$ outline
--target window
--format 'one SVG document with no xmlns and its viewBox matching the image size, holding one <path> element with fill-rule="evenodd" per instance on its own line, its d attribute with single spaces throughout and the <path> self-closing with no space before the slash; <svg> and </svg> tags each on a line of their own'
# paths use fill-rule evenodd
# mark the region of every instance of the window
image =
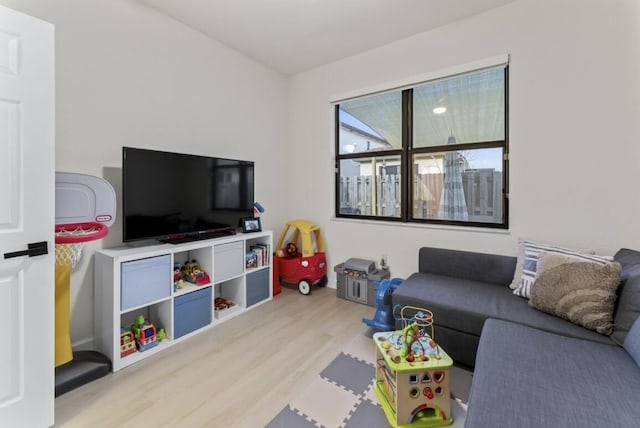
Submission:
<svg viewBox="0 0 640 428">
<path fill-rule="evenodd" d="M 434 80 L 402 89 L 347 100 L 335 105 L 336 151 L 336 217 L 365 218 L 402 222 L 433 223 L 508 228 L 508 212 L 507 197 L 508 147 L 507 143 L 508 109 L 507 85 L 508 69 L 505 65 Z"/>
</svg>

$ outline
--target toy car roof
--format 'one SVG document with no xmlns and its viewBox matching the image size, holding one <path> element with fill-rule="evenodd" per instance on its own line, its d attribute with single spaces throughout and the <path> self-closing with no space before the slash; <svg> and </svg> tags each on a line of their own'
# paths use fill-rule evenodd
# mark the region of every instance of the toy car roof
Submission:
<svg viewBox="0 0 640 428">
<path fill-rule="evenodd" d="M 301 232 L 306 233 L 321 229 L 316 225 L 308 221 L 304 220 L 291 220 L 286 223 L 287 225 L 292 226 L 298 228 Z"/>
</svg>

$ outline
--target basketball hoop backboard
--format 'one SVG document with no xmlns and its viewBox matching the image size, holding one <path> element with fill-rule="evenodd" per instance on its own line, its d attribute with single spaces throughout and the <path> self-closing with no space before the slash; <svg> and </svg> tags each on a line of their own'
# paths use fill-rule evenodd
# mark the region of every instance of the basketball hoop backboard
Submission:
<svg viewBox="0 0 640 428">
<path fill-rule="evenodd" d="M 74 173 L 56 172 L 55 211 L 55 225 L 75 223 L 97 222 L 102 223 L 109 227 L 115 222 L 116 214 L 116 198 L 115 191 L 109 182 L 99 177 L 89 175 Z"/>
</svg>

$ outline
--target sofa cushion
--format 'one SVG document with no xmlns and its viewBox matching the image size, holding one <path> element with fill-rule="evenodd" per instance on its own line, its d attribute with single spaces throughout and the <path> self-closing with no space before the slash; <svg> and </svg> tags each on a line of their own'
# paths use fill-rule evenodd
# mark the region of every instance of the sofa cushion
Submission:
<svg viewBox="0 0 640 428">
<path fill-rule="evenodd" d="M 438 343 L 456 363 L 456 365 L 461 365 L 472 369 L 475 363 L 477 347 L 481 338 L 474 334 L 470 334 L 449 328 L 439 324 L 435 328 L 435 335 Z"/>
<path fill-rule="evenodd" d="M 640 315 L 640 251 L 622 248 L 615 254 L 614 260 L 622 264 L 621 278 L 621 282 L 618 292 L 618 298 L 614 318 L 614 330 L 610 337 L 619 345 L 623 345 L 626 336 L 634 322 Z"/>
<path fill-rule="evenodd" d="M 463 279 L 502 285 L 509 284 L 513 276 L 516 263 L 516 257 L 464 251 L 453 250 L 429 247 L 422 247 L 419 251 L 419 272 L 449 276 Z"/>
<path fill-rule="evenodd" d="M 533 241 L 524 241 L 524 258 L 522 272 L 518 286 L 513 292 L 515 295 L 526 298 L 530 298 L 531 288 L 533 286 L 536 276 L 538 258 L 540 254 L 544 252 L 558 254 L 568 255 L 580 258 L 586 261 L 590 261 L 603 264 L 611 260 L 609 257 L 603 257 L 585 253 L 578 250 L 574 250 L 547 244 L 538 243 Z"/>
<path fill-rule="evenodd" d="M 603 427 L 614 426 L 620 428 L 637 427 L 640 419 L 640 407 L 637 403 L 637 395 L 640 388 L 640 371 L 633 360 L 622 348 L 553 334 L 516 324 L 492 319 L 485 323 L 478 350 L 465 427 L 474 428 L 516 427 L 521 428 L 558 427 Z"/>
<path fill-rule="evenodd" d="M 640 316 L 634 323 L 632 327 L 626 336 L 624 343 L 624 348 L 627 352 L 634 360 L 640 368 Z"/>
<path fill-rule="evenodd" d="M 500 285 L 425 273 L 414 273 L 405 280 L 392 295 L 393 306 L 411 305 L 425 308 L 433 311 L 437 337 L 437 326 L 440 325 L 469 334 L 480 336 L 484 321 L 488 318 L 497 318 L 533 326 L 544 330 L 579 338 L 612 344 L 608 337 L 568 322 L 560 318 L 534 309 L 528 306 L 528 301 L 514 296 L 507 284 Z"/>
<path fill-rule="evenodd" d="M 530 306 L 606 335 L 612 333 L 614 302 L 616 298 L 616 290 L 619 286 L 621 265 L 616 262 L 609 262 L 602 265 L 591 262 L 585 262 L 571 256 L 544 252 L 539 255 L 536 279 L 531 292 Z"/>
</svg>

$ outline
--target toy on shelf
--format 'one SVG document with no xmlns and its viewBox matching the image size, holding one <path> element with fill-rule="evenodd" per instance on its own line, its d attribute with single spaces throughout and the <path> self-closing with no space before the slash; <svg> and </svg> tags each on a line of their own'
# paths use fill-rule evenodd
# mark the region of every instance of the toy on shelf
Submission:
<svg viewBox="0 0 640 428">
<path fill-rule="evenodd" d="M 375 391 L 388 422 L 393 427 L 410 427 L 423 428 L 450 425 L 454 422 L 450 412 L 451 407 L 450 388 L 450 370 L 454 362 L 439 346 L 434 339 L 433 314 L 427 309 L 410 306 L 405 306 L 400 309 L 399 317 L 403 322 L 404 326 L 402 330 L 374 333 L 373 338 L 377 355 Z"/>
<path fill-rule="evenodd" d="M 400 285 L 404 281 L 400 278 L 392 278 L 373 283 L 377 284 L 376 297 L 377 308 L 373 319 L 369 319 L 363 318 L 363 322 L 374 329 L 381 331 L 389 331 L 394 330 L 395 321 L 391 305 L 391 300 L 392 294 Z"/>
<path fill-rule="evenodd" d="M 230 308 L 236 305 L 233 301 L 219 297 L 214 298 L 214 309 L 217 310 L 222 310 Z"/>
<path fill-rule="evenodd" d="M 135 322 L 131 326 L 131 331 L 134 335 L 138 351 L 143 352 L 157 345 L 158 344 L 156 330 L 155 326 L 147 319 L 141 315 L 136 318 Z"/>
<path fill-rule="evenodd" d="M 160 328 L 157 332 L 157 341 L 160 342 L 167 339 L 166 332 L 164 328 Z"/>
<path fill-rule="evenodd" d="M 173 285 L 173 289 L 175 293 L 178 289 L 182 289 L 184 285 L 184 282 L 182 278 L 182 266 L 179 262 L 174 264 Z"/>
<path fill-rule="evenodd" d="M 205 285 L 211 283 L 210 278 L 208 274 L 202 270 L 201 270 L 199 265 L 195 260 L 187 261 L 182 268 L 182 278 L 186 281 L 198 285 Z"/>
<path fill-rule="evenodd" d="M 305 220 L 293 220 L 287 222 L 281 234 L 276 247 L 275 261 L 278 265 L 279 278 L 282 285 L 292 285 L 297 287 L 300 293 L 307 295 L 311 293 L 311 287 L 315 285 L 322 287 L 327 284 L 327 265 L 323 238 L 319 227 Z"/>
<path fill-rule="evenodd" d="M 121 327 L 120 342 L 120 356 L 124 357 L 133 353 L 137 352 L 135 338 L 132 332 Z"/>
</svg>

